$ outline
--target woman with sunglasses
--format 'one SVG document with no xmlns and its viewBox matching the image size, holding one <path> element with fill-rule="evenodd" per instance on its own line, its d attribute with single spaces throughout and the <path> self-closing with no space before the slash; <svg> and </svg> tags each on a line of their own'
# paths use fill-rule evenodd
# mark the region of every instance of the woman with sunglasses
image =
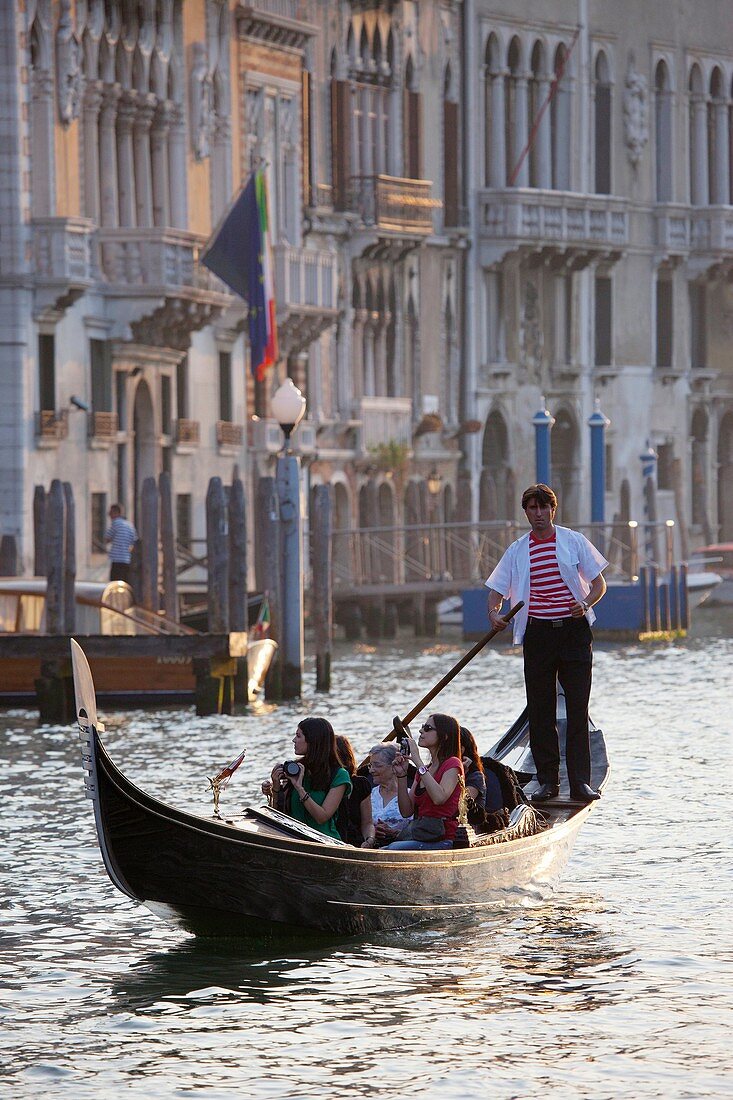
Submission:
<svg viewBox="0 0 733 1100">
<path fill-rule="evenodd" d="M 343 798 L 349 795 L 352 785 L 348 772 L 343 766 L 337 754 L 336 740 L 333 728 L 325 718 L 309 717 L 300 721 L 293 739 L 294 753 L 301 758 L 298 762 L 298 775 L 288 779 L 291 787 L 290 798 L 286 802 L 286 811 L 292 817 L 337 840 L 341 839 L 337 826 L 338 811 Z M 277 765 L 272 772 L 272 783 L 275 790 L 280 787 L 283 776 L 283 765 Z"/>
<path fill-rule="evenodd" d="M 464 785 L 464 770 L 461 758 L 460 725 L 455 717 L 435 712 L 421 726 L 418 742 L 408 735 L 409 758 L 400 752 L 396 755 L 394 770 L 398 780 L 398 801 L 400 812 L 406 817 L 414 815 L 416 819 L 433 819 L 444 824 L 444 836 L 431 840 L 405 839 L 396 841 L 386 846 L 389 850 L 430 850 L 451 848 L 457 827 L 459 802 Z M 409 759 L 416 765 L 417 773 L 413 785 L 408 790 L 407 777 Z M 425 766 L 420 755 L 419 746 L 427 749 L 431 756 L 430 764 Z"/>
</svg>

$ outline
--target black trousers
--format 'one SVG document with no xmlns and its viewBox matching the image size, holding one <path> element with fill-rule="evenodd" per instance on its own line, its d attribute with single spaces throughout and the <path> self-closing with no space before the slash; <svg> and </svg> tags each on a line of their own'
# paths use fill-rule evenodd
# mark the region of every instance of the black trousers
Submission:
<svg viewBox="0 0 733 1100">
<path fill-rule="evenodd" d="M 530 743 L 539 783 L 559 783 L 560 756 L 556 718 L 556 680 L 560 682 L 565 694 L 567 718 L 566 749 L 566 768 L 571 788 L 580 783 L 590 783 L 591 770 L 588 719 L 588 708 L 592 677 L 592 632 L 584 615 L 576 619 L 545 621 L 529 618 L 524 638 L 524 670 L 528 709 Z"/>
<path fill-rule="evenodd" d="M 131 567 L 129 563 L 116 562 L 112 562 L 110 572 L 110 581 L 120 580 L 129 583 L 130 581 L 130 575 Z"/>
</svg>

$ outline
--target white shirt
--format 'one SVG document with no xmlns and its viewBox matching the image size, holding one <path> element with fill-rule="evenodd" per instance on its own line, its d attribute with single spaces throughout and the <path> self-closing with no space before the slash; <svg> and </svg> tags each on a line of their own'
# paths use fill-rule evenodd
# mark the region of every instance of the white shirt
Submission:
<svg viewBox="0 0 733 1100">
<path fill-rule="evenodd" d="M 411 818 L 404 818 L 399 810 L 398 797 L 394 797 L 384 804 L 379 784 L 372 787 L 371 796 L 372 813 L 374 824 L 379 820 L 392 827 L 402 828 Z"/>
<path fill-rule="evenodd" d="M 494 590 L 510 600 L 512 606 L 520 600 L 524 601 L 524 606 L 513 619 L 513 644 L 521 644 L 527 626 L 530 590 L 529 532 L 523 536 L 510 545 L 485 583 L 486 587 Z M 565 583 L 575 598 L 580 602 L 584 601 L 590 589 L 591 582 L 608 566 L 608 562 L 585 536 L 568 528 L 555 525 L 556 546 L 559 571 Z M 590 608 L 585 615 L 591 625 L 596 617 Z"/>
</svg>

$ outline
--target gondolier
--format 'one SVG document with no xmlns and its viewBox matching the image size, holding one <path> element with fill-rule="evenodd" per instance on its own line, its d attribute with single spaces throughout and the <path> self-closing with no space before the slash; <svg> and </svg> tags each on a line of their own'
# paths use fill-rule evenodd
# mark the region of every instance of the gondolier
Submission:
<svg viewBox="0 0 733 1100">
<path fill-rule="evenodd" d="M 591 785 L 588 712 L 592 675 L 592 623 L 596 620 L 592 608 L 603 596 L 607 588 L 602 573 L 608 562 L 582 534 L 554 524 L 558 498 L 550 487 L 540 482 L 525 489 L 521 502 L 532 530 L 510 545 L 485 583 L 489 590 L 488 615 L 493 628 L 504 629 L 506 625 L 499 612 L 505 597 L 526 604 L 514 618 L 514 643 L 523 643 L 530 740 L 539 787 L 532 796 L 532 802 L 545 802 L 558 796 L 560 757 L 556 713 L 557 680 L 565 693 L 567 722 L 566 739 L 566 763 L 571 799 L 588 804 L 600 795 Z"/>
</svg>

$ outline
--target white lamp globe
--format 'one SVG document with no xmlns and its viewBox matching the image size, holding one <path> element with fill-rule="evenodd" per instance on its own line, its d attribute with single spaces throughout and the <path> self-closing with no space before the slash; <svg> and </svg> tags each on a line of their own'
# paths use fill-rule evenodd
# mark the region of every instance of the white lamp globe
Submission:
<svg viewBox="0 0 733 1100">
<path fill-rule="evenodd" d="M 306 400 L 302 393 L 294 384 L 289 376 L 280 386 L 271 399 L 271 410 L 281 427 L 287 439 L 300 422 L 304 415 L 306 406 Z"/>
</svg>

